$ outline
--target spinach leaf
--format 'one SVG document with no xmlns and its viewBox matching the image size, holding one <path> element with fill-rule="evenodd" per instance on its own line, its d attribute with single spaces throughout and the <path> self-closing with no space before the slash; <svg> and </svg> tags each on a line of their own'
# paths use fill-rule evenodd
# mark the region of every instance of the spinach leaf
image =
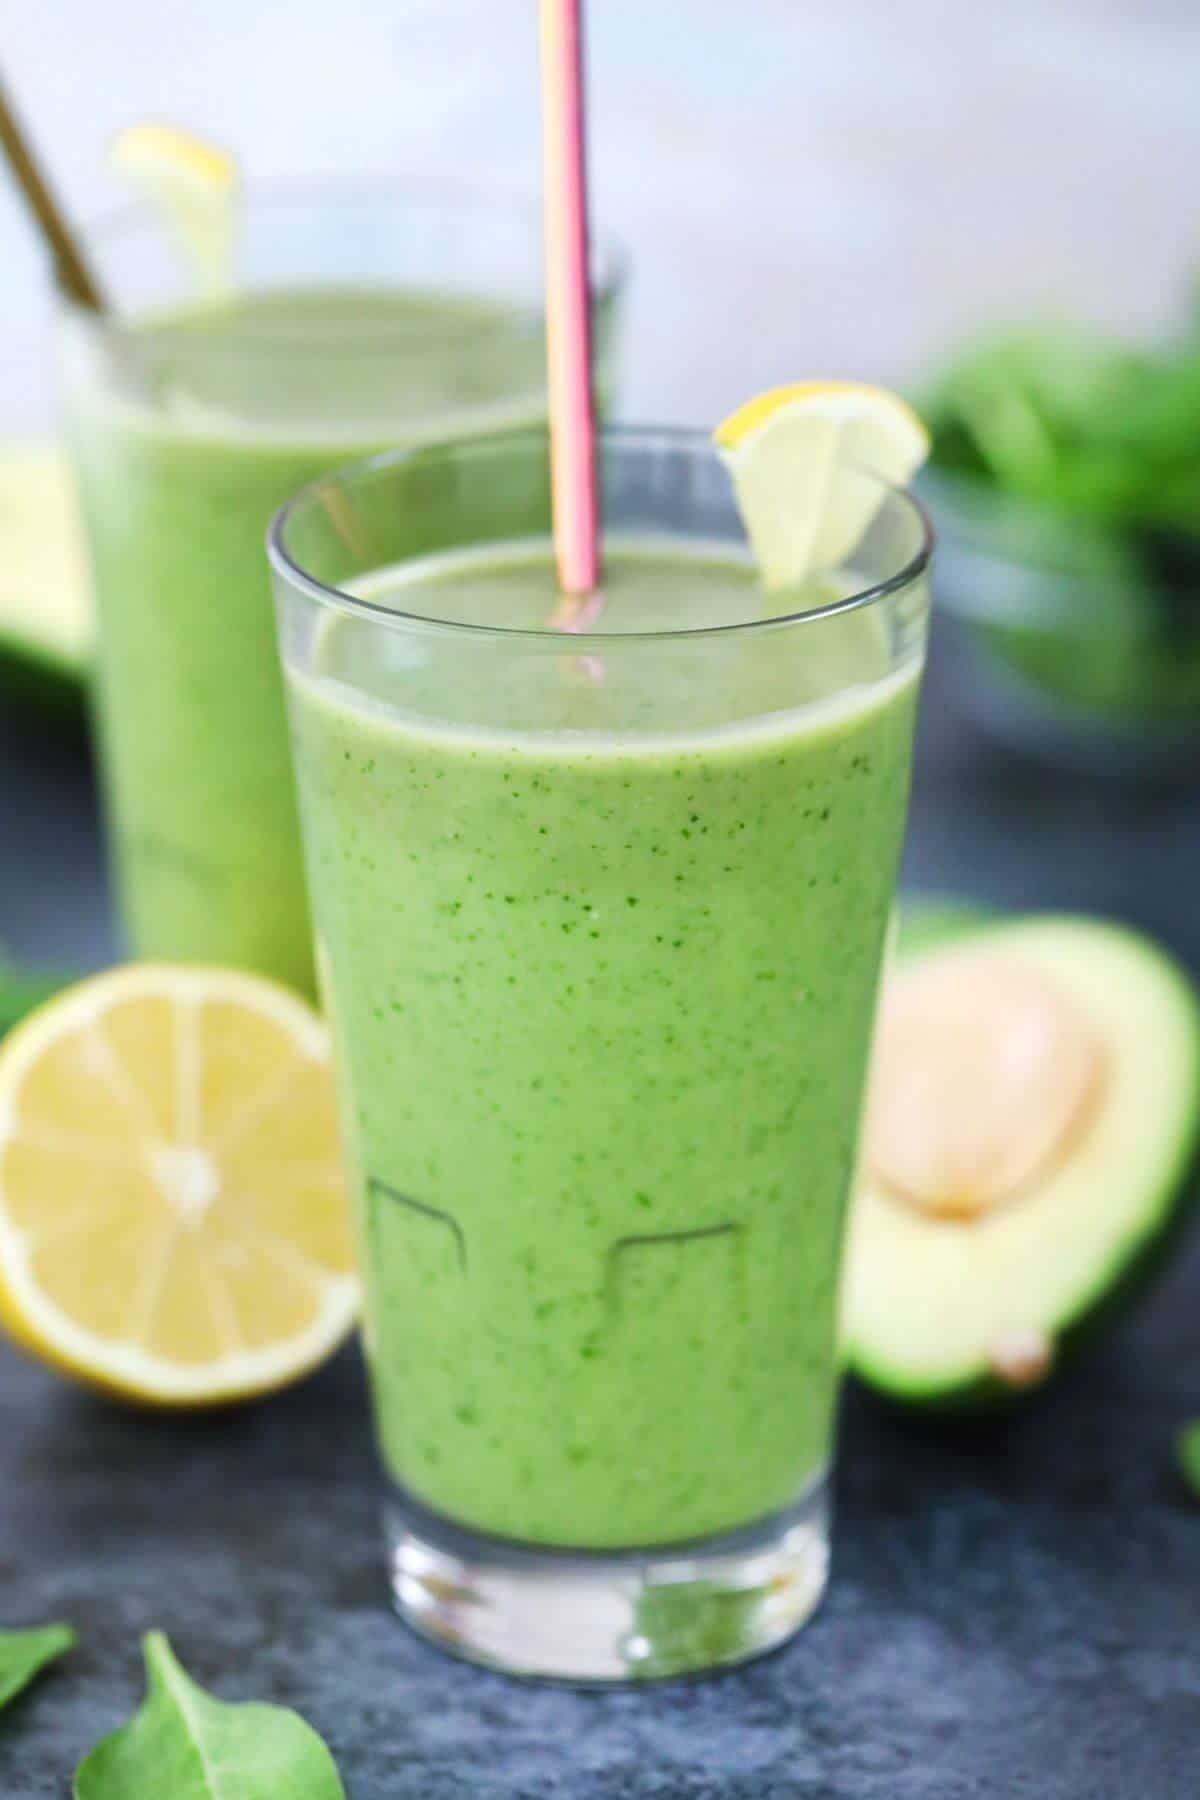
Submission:
<svg viewBox="0 0 1200 1800">
<path fill-rule="evenodd" d="M 28 1013 L 50 998 L 71 980 L 69 976 L 27 972 L 16 968 L 0 953 L 0 1035 L 6 1032 Z"/>
<path fill-rule="evenodd" d="M 23 1630 L 0 1631 L 0 1709 L 28 1685 L 41 1670 L 72 1648 L 77 1640 L 72 1628 L 64 1624 L 51 1625 Z"/>
<path fill-rule="evenodd" d="M 96 1746 L 79 1767 L 75 1779 L 74 1800 L 210 1800 L 319 1800 L 345 1800 L 345 1792 L 331 1754 L 317 1734 L 292 1710 L 259 1703 L 230 1705 L 219 1702 L 194 1683 L 178 1663 L 164 1634 L 154 1631 L 143 1640 L 148 1696 L 133 1720 Z"/>
<path fill-rule="evenodd" d="M 1200 1418 L 1189 1422 L 1179 1431 L 1176 1442 L 1176 1455 L 1179 1471 L 1194 1497 L 1200 1501 Z"/>
<path fill-rule="evenodd" d="M 1141 348 L 1083 326 L 1053 323 L 995 332 L 951 357 L 931 381 L 919 405 L 931 429 L 933 468 L 979 480 L 1009 493 L 1118 530 L 1145 528 L 1195 535 L 1200 504 L 1200 335 Z"/>
</svg>

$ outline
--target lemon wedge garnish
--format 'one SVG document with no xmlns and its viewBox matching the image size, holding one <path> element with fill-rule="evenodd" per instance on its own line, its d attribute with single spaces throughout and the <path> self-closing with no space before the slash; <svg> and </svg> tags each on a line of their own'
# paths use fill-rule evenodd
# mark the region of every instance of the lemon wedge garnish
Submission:
<svg viewBox="0 0 1200 1800">
<path fill-rule="evenodd" d="M 93 613 L 76 506 L 65 457 L 53 442 L 31 439 L 0 444 L 0 639 L 72 671 L 82 669 L 91 656 L 95 632 Z"/>
<path fill-rule="evenodd" d="M 237 164 L 228 153 L 193 133 L 172 125 L 148 121 L 124 129 L 112 140 L 108 160 L 113 171 L 138 189 L 158 212 L 188 258 L 202 294 L 215 300 L 229 295 L 234 285 L 238 230 L 240 183 Z"/>
<path fill-rule="evenodd" d="M 83 981 L 30 1016 L 0 1046 L 0 1321 L 30 1352 L 83 1382 L 150 1404 L 188 1406 L 234 1401 L 286 1384 L 321 1362 L 353 1327 L 358 1302 L 336 1125 L 328 1037 L 320 1017 L 287 990 L 258 977 L 225 970 L 134 964 Z"/>
<path fill-rule="evenodd" d="M 904 485 L 928 455 L 930 440 L 921 420 L 903 400 L 886 390 L 852 382 L 810 381 L 772 389 L 746 402 L 713 433 L 734 482 L 743 519 L 766 588 L 795 586 L 813 571 L 837 567 L 853 555 L 882 503 L 885 484 Z"/>
</svg>

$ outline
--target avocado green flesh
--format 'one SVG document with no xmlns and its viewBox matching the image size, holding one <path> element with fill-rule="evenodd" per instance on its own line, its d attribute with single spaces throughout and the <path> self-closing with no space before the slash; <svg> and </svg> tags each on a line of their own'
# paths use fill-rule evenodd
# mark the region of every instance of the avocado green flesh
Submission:
<svg viewBox="0 0 1200 1800">
<path fill-rule="evenodd" d="M 1041 916 L 971 925 L 958 910 L 942 908 L 944 929 L 914 919 L 900 932 L 899 959 L 907 968 L 927 957 L 970 957 L 982 946 L 1044 971 L 1090 1022 L 1105 1053 L 1105 1083 L 1093 1117 L 1079 1142 L 1029 1191 L 969 1222 L 936 1218 L 889 1194 L 864 1169 L 852 1219 L 844 1299 L 844 1336 L 850 1368 L 873 1387 L 910 1403 L 963 1408 L 990 1403 L 1016 1392 L 993 1368 L 991 1349 L 1016 1334 L 1041 1333 L 1052 1343 L 1056 1364 L 1075 1337 L 1135 1292 L 1162 1252 L 1168 1229 L 1178 1221 L 1200 1127 L 1200 1006 L 1187 975 L 1159 950 L 1129 930 L 1084 918 Z"/>
<path fill-rule="evenodd" d="M 995 916 L 981 903 L 948 896 L 929 895 L 920 898 L 909 896 L 901 900 L 898 910 L 898 923 L 896 950 L 899 957 L 907 958 L 925 949 L 944 944 L 952 938 L 974 932 Z"/>
<path fill-rule="evenodd" d="M 0 591 L 0 668 L 17 670 L 28 669 L 79 688 L 86 682 L 94 659 L 94 629 L 90 620 L 90 594 L 60 592 L 55 586 L 34 585 L 28 592 Z M 6 554 L 0 537 L 0 559 Z"/>
<path fill-rule="evenodd" d="M 4 696 L 79 709 L 94 655 L 95 628 L 84 556 L 75 519 L 73 497 L 63 455 L 50 439 L 0 439 L 0 691 Z"/>
</svg>

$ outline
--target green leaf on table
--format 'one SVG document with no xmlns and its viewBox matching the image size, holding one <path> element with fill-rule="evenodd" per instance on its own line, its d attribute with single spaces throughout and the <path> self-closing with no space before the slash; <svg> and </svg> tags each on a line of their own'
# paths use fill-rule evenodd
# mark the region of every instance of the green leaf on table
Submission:
<svg viewBox="0 0 1200 1800">
<path fill-rule="evenodd" d="M 57 974 L 31 973 L 15 968 L 0 952 L 0 1037 L 17 1024 L 21 1018 L 42 1004 L 70 982 L 72 977 Z"/>
<path fill-rule="evenodd" d="M 77 1800 L 217 1800 L 345 1800 L 345 1791 L 332 1756 L 320 1737 L 292 1710 L 265 1704 L 224 1704 L 196 1685 L 178 1663 L 163 1632 L 152 1632 L 143 1641 L 148 1690 L 145 1702 L 130 1722 L 96 1746 L 79 1767 L 74 1781 Z"/>
<path fill-rule="evenodd" d="M 0 1631 L 0 1709 L 19 1693 L 49 1664 L 73 1648 L 77 1640 L 72 1628 L 64 1624 L 53 1624 L 29 1629 Z"/>
<path fill-rule="evenodd" d="M 1195 1419 L 1184 1426 L 1178 1434 L 1176 1442 L 1176 1457 L 1179 1470 L 1186 1484 L 1194 1496 L 1200 1501 L 1200 1419 Z"/>
</svg>

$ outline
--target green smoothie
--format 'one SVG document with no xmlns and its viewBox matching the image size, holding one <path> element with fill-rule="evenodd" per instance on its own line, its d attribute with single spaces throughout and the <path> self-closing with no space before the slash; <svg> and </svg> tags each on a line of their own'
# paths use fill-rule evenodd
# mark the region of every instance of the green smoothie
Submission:
<svg viewBox="0 0 1200 1800">
<path fill-rule="evenodd" d="M 445 1517 L 505 1539 L 598 1549 L 666 1544 L 726 1531 L 788 1507 L 825 1473 L 831 1450 L 837 1271 L 878 969 L 905 813 L 918 667 L 891 671 L 882 626 L 869 607 L 803 630 L 704 635 L 695 628 L 761 618 L 764 600 L 751 567 L 733 554 L 629 537 L 608 546 L 601 646 L 550 642 L 537 669 L 482 633 L 463 632 L 451 666 L 419 632 L 398 630 L 387 652 L 369 619 L 328 613 L 305 669 L 290 673 L 290 704 L 324 984 L 339 1043 L 349 1155 L 355 1173 L 376 1418 L 387 1468 L 403 1489 Z M 479 624 L 543 626 L 557 602 L 552 558 L 543 542 L 441 556 L 381 574 L 358 591 L 407 614 Z M 700 665 L 721 648 L 720 692 Z M 628 638 L 688 626 L 696 636 Z"/>
<path fill-rule="evenodd" d="M 312 985 L 311 947 L 282 692 L 263 542 L 270 516 L 296 489 L 337 463 L 388 445 L 536 420 L 542 413 L 542 349 L 536 330 L 511 330 L 514 315 L 497 304 L 396 290 L 325 287 L 252 293 L 231 303 L 160 315 L 99 344 L 88 321 L 69 321 L 64 342 L 65 401 L 87 524 L 101 624 L 99 718 L 111 837 L 128 935 L 136 955 L 248 967 L 308 990 Z"/>
</svg>

